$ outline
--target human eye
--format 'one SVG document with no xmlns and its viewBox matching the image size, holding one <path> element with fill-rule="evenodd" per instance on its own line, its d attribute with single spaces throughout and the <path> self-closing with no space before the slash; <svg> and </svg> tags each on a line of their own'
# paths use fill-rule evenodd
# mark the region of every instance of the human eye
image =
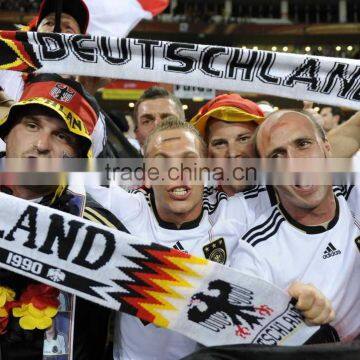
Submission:
<svg viewBox="0 0 360 360">
<path fill-rule="evenodd" d="M 216 139 L 218 140 L 213 140 L 211 143 L 211 145 L 217 148 L 221 148 L 226 146 L 227 142 L 223 139 Z"/>
<path fill-rule="evenodd" d="M 65 25 L 65 32 L 68 33 L 73 33 L 71 34 L 75 33 L 75 30 L 74 29 L 71 25 L 67 25 L 66 27 Z"/>
<path fill-rule="evenodd" d="M 49 26 L 54 26 L 55 24 L 54 20 L 49 20 L 51 19 L 47 20 L 44 22 L 44 25 Z"/>
<path fill-rule="evenodd" d="M 36 131 L 39 127 L 37 123 L 33 121 L 29 120 L 26 120 L 25 122 L 25 126 L 27 130 L 32 131 Z"/>
<path fill-rule="evenodd" d="M 284 152 L 278 151 L 274 152 L 270 155 L 270 158 L 276 159 L 274 158 L 281 158 L 285 157 Z"/>
<path fill-rule="evenodd" d="M 250 141 L 251 140 L 251 136 L 249 135 L 242 135 L 244 136 L 239 136 L 237 140 L 242 143 L 246 143 Z"/>
<path fill-rule="evenodd" d="M 75 140 L 71 135 L 65 132 L 60 132 L 56 133 L 56 138 L 63 143 L 69 144 L 70 145 L 74 144 Z"/>
<path fill-rule="evenodd" d="M 152 118 L 145 118 L 142 120 L 142 124 L 144 125 L 148 125 L 154 122 L 154 119 Z"/>
<path fill-rule="evenodd" d="M 313 142 L 309 139 L 299 139 L 297 142 L 297 146 L 301 149 L 305 149 L 309 147 L 312 143 Z"/>
</svg>

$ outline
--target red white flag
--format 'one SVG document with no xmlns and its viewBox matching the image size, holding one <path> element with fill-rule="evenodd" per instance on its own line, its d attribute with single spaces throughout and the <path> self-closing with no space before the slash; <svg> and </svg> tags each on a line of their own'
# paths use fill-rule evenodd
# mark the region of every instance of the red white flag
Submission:
<svg viewBox="0 0 360 360">
<path fill-rule="evenodd" d="M 90 15 L 90 20 L 87 32 L 93 35 L 102 35 L 120 37 L 126 37 L 131 30 L 143 19 L 150 19 L 165 10 L 169 4 L 169 0 L 85 0 L 85 2 L 88 7 Z"/>
</svg>

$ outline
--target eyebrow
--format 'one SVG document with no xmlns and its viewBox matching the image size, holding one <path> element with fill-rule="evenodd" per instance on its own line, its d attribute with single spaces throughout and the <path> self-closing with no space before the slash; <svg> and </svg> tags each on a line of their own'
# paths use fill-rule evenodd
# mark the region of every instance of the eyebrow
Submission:
<svg viewBox="0 0 360 360">
<path fill-rule="evenodd" d="M 229 140 L 224 137 L 214 137 L 216 138 L 212 138 L 210 141 L 210 143 L 221 141 L 228 142 L 228 141 Z"/>
<path fill-rule="evenodd" d="M 22 119 L 21 122 L 26 121 L 33 121 L 37 123 L 39 123 L 42 121 L 37 117 L 40 115 L 36 115 L 30 114 L 29 115 L 25 115 Z M 70 134 L 74 135 L 76 138 L 76 135 L 72 133 L 66 125 L 61 125 L 61 127 L 56 131 L 62 131 L 67 133 Z"/>
<path fill-rule="evenodd" d="M 22 119 L 22 120 L 26 120 L 29 119 L 39 121 L 39 118 L 38 120 L 37 115 L 29 114 L 27 114 L 23 116 Z"/>
<path fill-rule="evenodd" d="M 146 117 L 150 117 L 152 118 L 156 116 L 151 112 L 148 113 L 145 113 L 141 115 L 140 114 L 140 118 Z M 172 113 L 168 112 L 159 112 L 161 113 L 157 113 L 161 116 L 169 116 L 173 115 Z"/>
<path fill-rule="evenodd" d="M 283 147 L 278 147 L 274 149 L 273 149 L 269 152 L 265 154 L 265 156 L 266 158 L 272 155 L 277 152 L 284 150 L 286 149 Z"/>
<path fill-rule="evenodd" d="M 310 136 L 303 136 L 290 140 L 290 143 L 295 143 L 295 145 L 298 141 L 305 140 L 312 140 L 314 139 Z M 266 154 L 266 158 L 274 153 L 286 149 L 282 146 L 281 146 L 272 150 L 268 153 Z"/>
</svg>

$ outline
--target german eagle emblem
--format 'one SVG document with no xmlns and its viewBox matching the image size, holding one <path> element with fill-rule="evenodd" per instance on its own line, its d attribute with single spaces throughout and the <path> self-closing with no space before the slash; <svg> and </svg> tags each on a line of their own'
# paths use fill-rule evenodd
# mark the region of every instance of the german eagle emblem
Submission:
<svg viewBox="0 0 360 360">
<path fill-rule="evenodd" d="M 255 326 L 261 325 L 261 321 L 272 314 L 273 310 L 264 304 L 257 307 L 253 305 L 253 293 L 252 291 L 237 285 L 231 284 L 221 280 L 215 280 L 210 282 L 208 287 L 209 295 L 202 292 L 194 294 L 191 299 L 188 312 L 188 319 L 201 325 L 215 332 L 219 332 L 229 326 L 233 326 L 236 335 L 245 339 L 251 334 L 250 330 L 254 330 Z"/>
</svg>

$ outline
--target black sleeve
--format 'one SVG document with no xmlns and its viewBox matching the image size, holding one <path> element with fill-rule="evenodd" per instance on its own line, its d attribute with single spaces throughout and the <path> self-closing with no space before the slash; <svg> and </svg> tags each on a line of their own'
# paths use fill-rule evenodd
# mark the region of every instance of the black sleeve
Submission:
<svg viewBox="0 0 360 360">
<path fill-rule="evenodd" d="M 103 359 L 106 350 L 108 327 L 111 310 L 78 297 L 76 298 L 74 332 L 74 345 L 73 360 L 99 360 Z"/>
</svg>

